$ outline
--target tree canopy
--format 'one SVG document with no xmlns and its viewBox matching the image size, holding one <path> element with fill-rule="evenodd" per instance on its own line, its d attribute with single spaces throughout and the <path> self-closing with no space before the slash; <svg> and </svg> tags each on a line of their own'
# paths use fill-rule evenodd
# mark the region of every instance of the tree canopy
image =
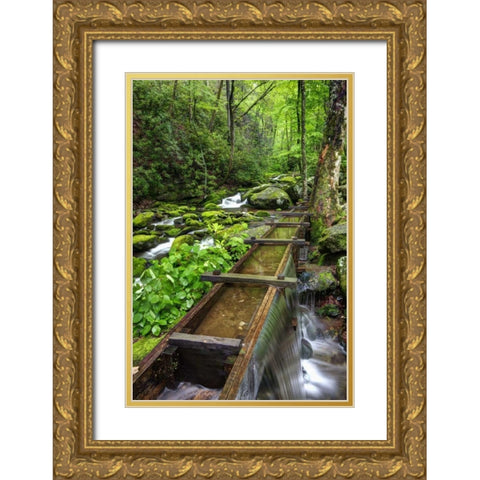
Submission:
<svg viewBox="0 0 480 480">
<path fill-rule="evenodd" d="M 324 138 L 331 81 L 323 80 L 226 80 L 135 80 L 133 84 L 133 191 L 135 204 L 148 200 L 176 201 L 197 197 L 204 197 L 221 186 L 236 187 L 249 187 L 271 176 L 294 171 L 306 176 L 315 173 Z"/>
</svg>

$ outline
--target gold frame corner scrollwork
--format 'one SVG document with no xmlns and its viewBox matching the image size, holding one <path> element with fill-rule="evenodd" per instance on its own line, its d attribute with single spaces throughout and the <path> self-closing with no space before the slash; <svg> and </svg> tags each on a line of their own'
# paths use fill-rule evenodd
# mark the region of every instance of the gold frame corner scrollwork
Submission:
<svg viewBox="0 0 480 480">
<path fill-rule="evenodd" d="M 54 0 L 54 205 L 54 478 L 146 478 L 303 478 L 426 478 L 426 306 L 425 302 L 426 260 L 426 0 L 328 0 L 308 1 L 247 0 L 243 2 L 151 0 Z M 93 439 L 92 284 L 93 178 L 93 99 L 93 42 L 101 39 L 144 40 L 180 39 L 357 40 L 382 40 L 387 42 L 388 119 L 387 238 L 388 249 L 387 348 L 387 441 L 99 441 Z"/>
</svg>

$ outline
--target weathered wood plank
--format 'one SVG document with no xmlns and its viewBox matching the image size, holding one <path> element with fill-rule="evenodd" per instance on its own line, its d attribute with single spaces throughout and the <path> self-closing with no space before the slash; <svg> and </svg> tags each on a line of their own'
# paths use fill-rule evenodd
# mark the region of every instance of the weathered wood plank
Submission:
<svg viewBox="0 0 480 480">
<path fill-rule="evenodd" d="M 208 281 L 216 283 L 237 283 L 260 284 L 265 284 L 273 286 L 295 288 L 297 281 L 296 277 L 272 276 L 245 274 L 228 273 L 206 272 L 200 276 L 202 281 Z"/>
<path fill-rule="evenodd" d="M 303 246 L 309 245 L 309 242 L 305 241 L 305 239 L 299 239 L 295 238 L 287 239 L 281 239 L 259 238 L 255 238 L 251 237 L 253 238 L 243 240 L 247 244 L 271 245 L 285 245 L 292 244 L 296 245 Z"/>
<path fill-rule="evenodd" d="M 307 217 L 313 216 L 313 213 L 309 212 L 303 212 L 299 211 L 301 212 L 276 212 L 274 213 L 280 216 L 287 217 L 288 217 L 309 216 Z"/>
<path fill-rule="evenodd" d="M 283 222 L 277 221 L 273 222 L 269 221 L 264 223 L 267 225 L 278 227 L 308 227 L 310 226 L 310 222 Z"/>
<path fill-rule="evenodd" d="M 198 349 L 218 350 L 223 352 L 227 352 L 230 354 L 234 354 L 239 352 L 241 348 L 242 340 L 240 339 L 227 338 L 211 336 L 190 334 L 175 332 L 169 337 L 169 344 L 179 347 Z"/>
</svg>

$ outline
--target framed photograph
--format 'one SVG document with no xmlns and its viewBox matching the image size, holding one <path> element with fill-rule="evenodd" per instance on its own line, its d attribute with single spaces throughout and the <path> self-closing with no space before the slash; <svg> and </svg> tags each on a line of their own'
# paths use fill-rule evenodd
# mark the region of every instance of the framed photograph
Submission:
<svg viewBox="0 0 480 480">
<path fill-rule="evenodd" d="M 54 3 L 54 478 L 198 478 L 249 477 L 386 478 L 425 477 L 425 260 L 426 183 L 425 144 L 425 2 L 274 2 L 90 2 L 78 0 Z M 298 314 L 279 315 L 287 323 L 280 336 L 264 338 L 270 312 L 287 298 L 306 262 L 315 265 L 315 283 L 325 276 L 333 282 L 322 294 L 313 294 L 309 322 L 332 320 L 337 330 L 312 327 L 306 334 Z M 313 245 L 339 224 L 344 230 L 347 287 L 343 301 L 339 266 Z M 282 243 L 283 252 L 271 272 L 237 269 L 256 251 L 272 252 L 274 242 Z M 317 192 L 334 191 L 333 184 L 345 189 L 344 201 L 333 217 L 322 220 L 321 236 L 307 244 L 328 201 Z M 191 287 L 182 262 L 193 251 L 202 258 L 207 289 L 195 296 L 200 284 Z M 346 177 L 319 189 L 318 166 L 324 166 L 332 145 L 340 146 L 333 158 Z M 223 308 L 237 322 L 232 331 L 223 316 L 219 326 L 204 312 L 221 297 L 228 299 Z M 338 372 L 319 381 L 312 369 L 321 346 L 328 345 L 329 372 Z M 287 206 L 255 203 L 265 190 L 289 191 Z M 244 307 L 246 282 L 262 291 L 257 304 Z M 190 242 L 167 256 L 158 253 L 182 236 Z M 172 290 L 145 291 L 151 281 L 172 281 Z M 294 362 L 284 339 L 286 331 L 298 350 Z M 270 363 L 263 364 L 259 346 L 268 345 Z M 308 392 L 291 389 L 291 378 L 299 379 Z M 285 239 L 270 232 L 294 228 Z M 137 358 L 139 341 L 152 344 Z M 295 361 L 300 369 L 292 375 L 285 372 Z M 337 119 L 341 128 L 327 129 Z M 261 227 L 266 231 L 259 234 L 248 230 Z"/>
</svg>

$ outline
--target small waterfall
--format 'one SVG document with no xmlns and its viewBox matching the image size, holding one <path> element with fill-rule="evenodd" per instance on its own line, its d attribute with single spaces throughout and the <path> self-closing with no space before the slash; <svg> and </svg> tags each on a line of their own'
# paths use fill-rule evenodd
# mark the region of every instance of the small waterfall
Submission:
<svg viewBox="0 0 480 480">
<path fill-rule="evenodd" d="M 189 382 L 180 382 L 175 389 L 165 388 L 157 399 L 160 400 L 217 400 L 222 389 L 210 389 L 198 384 L 193 384 Z"/>
<path fill-rule="evenodd" d="M 145 252 L 139 256 L 148 260 L 152 260 L 164 255 L 168 253 L 175 239 L 174 237 L 169 237 L 167 242 L 162 243 Z"/>
<path fill-rule="evenodd" d="M 304 305 L 297 305 L 297 317 L 302 339 L 301 362 L 304 381 L 305 398 L 311 400 L 337 400 L 346 398 L 346 352 L 340 344 L 325 334 L 325 326 L 317 315 L 308 307 Z"/>
<path fill-rule="evenodd" d="M 218 205 L 222 208 L 227 209 L 235 208 L 239 208 L 247 203 L 247 199 L 242 201 L 241 195 L 242 194 L 238 193 L 233 196 L 224 198 L 220 204 Z"/>
<path fill-rule="evenodd" d="M 253 357 L 239 393 L 239 399 L 255 398 L 261 400 L 341 400 L 346 398 L 346 352 L 342 345 L 333 338 L 329 338 L 327 326 L 315 312 L 315 275 L 301 274 L 296 292 L 286 289 L 284 293 L 277 293 L 256 344 Z M 290 258 L 283 273 L 287 276 L 295 276 L 294 261 Z"/>
<path fill-rule="evenodd" d="M 174 218 L 169 218 L 156 222 L 152 223 L 152 226 L 163 225 L 169 226 L 173 226 L 174 224 L 182 219 L 182 217 L 172 217 Z"/>
<path fill-rule="evenodd" d="M 199 243 L 200 249 L 205 249 L 211 247 L 215 246 L 215 242 L 213 238 L 211 237 L 204 237 Z"/>
<path fill-rule="evenodd" d="M 291 399 L 300 400 L 305 398 L 300 357 L 301 349 L 301 338 L 292 327 L 292 318 L 290 314 L 294 295 L 290 289 L 286 289 L 283 293 L 277 293 L 255 347 L 253 360 L 255 364 L 258 377 L 255 387 L 254 398 L 261 399 L 277 399 L 284 400 Z"/>
</svg>

